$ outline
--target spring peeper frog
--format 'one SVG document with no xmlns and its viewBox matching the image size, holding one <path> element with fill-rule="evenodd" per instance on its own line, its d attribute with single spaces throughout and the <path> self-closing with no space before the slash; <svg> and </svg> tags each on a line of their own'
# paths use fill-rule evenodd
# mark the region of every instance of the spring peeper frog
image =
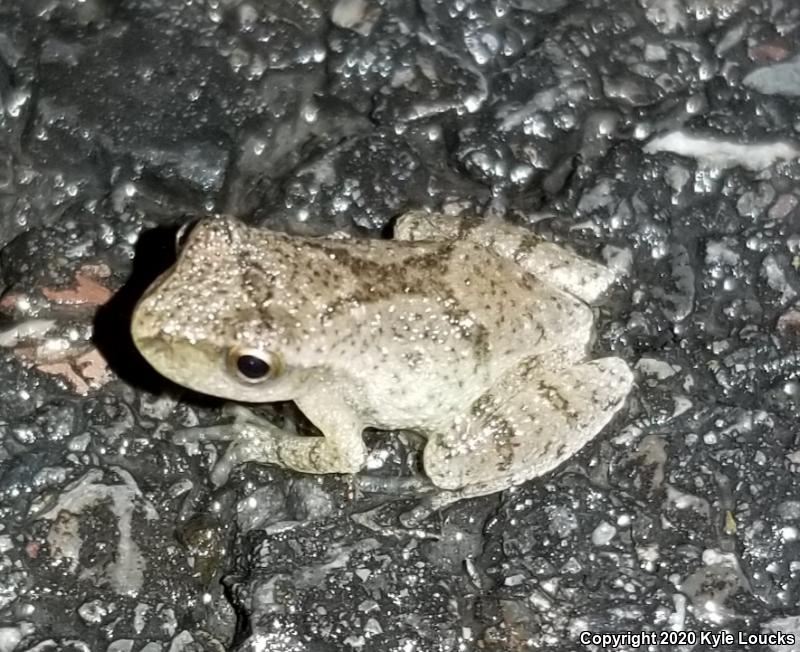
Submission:
<svg viewBox="0 0 800 652">
<path fill-rule="evenodd" d="M 237 402 L 257 403 L 292 400 L 319 430 L 321 437 L 297 436 L 256 418 L 208 431 L 233 440 L 211 477 L 216 484 L 224 482 L 232 466 L 247 461 L 270 463 L 307 473 L 356 473 L 368 455 L 361 437 L 365 427 L 415 430 L 427 438 L 422 457 L 426 475 L 449 499 L 492 493 L 546 473 L 571 456 L 599 432 L 622 406 L 634 382 L 628 364 L 617 356 L 587 360 L 595 324 L 590 307 L 615 279 L 611 270 L 502 221 L 480 222 L 412 211 L 397 220 L 394 240 L 300 237 L 251 227 L 223 215 L 201 220 L 188 235 L 176 263 L 151 286 L 135 308 L 131 329 L 135 345 L 157 371 L 182 386 Z"/>
</svg>

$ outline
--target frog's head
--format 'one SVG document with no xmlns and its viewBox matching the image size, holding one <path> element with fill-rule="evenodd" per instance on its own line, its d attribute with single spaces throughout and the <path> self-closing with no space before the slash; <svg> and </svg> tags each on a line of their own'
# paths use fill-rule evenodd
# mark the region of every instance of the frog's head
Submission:
<svg viewBox="0 0 800 652">
<path fill-rule="evenodd" d="M 199 392 L 239 401 L 260 402 L 288 400 L 296 396 L 301 374 L 286 367 L 282 351 L 278 351 L 275 324 L 265 325 L 263 293 L 247 262 L 251 229 L 231 218 L 219 216 L 199 221 L 188 233 L 179 233 L 179 250 L 177 262 L 154 282 L 139 301 L 133 313 L 131 331 L 134 343 L 146 360 L 160 373 L 174 382 Z"/>
</svg>

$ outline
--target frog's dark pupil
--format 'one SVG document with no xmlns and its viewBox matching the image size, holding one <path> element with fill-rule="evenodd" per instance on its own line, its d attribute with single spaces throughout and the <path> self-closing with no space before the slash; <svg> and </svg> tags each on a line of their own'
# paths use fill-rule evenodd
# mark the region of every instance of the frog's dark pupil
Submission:
<svg viewBox="0 0 800 652">
<path fill-rule="evenodd" d="M 251 379 L 258 379 L 267 376 L 270 370 L 268 363 L 257 357 L 250 355 L 243 355 L 237 358 L 237 367 L 240 373 L 244 376 Z"/>
</svg>

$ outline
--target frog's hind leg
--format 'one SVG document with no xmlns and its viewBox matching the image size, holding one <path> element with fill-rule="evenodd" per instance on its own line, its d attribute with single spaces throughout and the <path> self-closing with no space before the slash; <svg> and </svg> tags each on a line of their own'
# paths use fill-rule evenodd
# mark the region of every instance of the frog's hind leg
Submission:
<svg viewBox="0 0 800 652">
<path fill-rule="evenodd" d="M 510 371 L 486 394 L 473 403 L 468 414 L 457 419 L 443 431 L 430 437 L 422 456 L 426 473 L 435 485 L 456 494 L 450 496 L 446 493 L 437 500 L 441 503 L 464 497 L 488 494 L 544 474 L 561 464 L 597 435 L 623 405 L 632 385 L 633 377 L 628 365 L 620 358 L 605 358 L 555 370 L 543 369 L 531 358 Z"/>
<path fill-rule="evenodd" d="M 587 303 L 593 303 L 613 284 L 617 277 L 616 273 L 603 265 L 583 257 L 562 246 L 547 241 L 527 229 L 498 219 L 486 221 L 470 230 L 468 238 L 493 249 L 498 255 L 512 260 L 528 273 L 539 278 L 580 299 Z"/>
<path fill-rule="evenodd" d="M 394 228 L 394 236 L 396 240 L 419 241 L 465 239 L 493 249 L 499 255 L 514 261 L 527 272 L 588 303 L 596 301 L 616 280 L 616 274 L 605 266 L 578 255 L 563 247 L 547 241 L 525 228 L 507 222 L 499 218 L 480 219 L 417 211 L 411 211 L 398 218 Z"/>
</svg>

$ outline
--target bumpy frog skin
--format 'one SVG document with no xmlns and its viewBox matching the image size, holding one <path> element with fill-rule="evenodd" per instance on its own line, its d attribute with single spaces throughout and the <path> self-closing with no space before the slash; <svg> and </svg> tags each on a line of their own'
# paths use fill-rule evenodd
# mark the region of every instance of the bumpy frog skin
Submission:
<svg viewBox="0 0 800 652">
<path fill-rule="evenodd" d="M 593 314 L 587 303 L 594 302 L 615 279 L 607 269 L 505 222 L 476 222 L 415 212 L 399 218 L 393 240 L 349 240 L 293 236 L 249 227 L 224 215 L 205 219 L 191 231 L 175 265 L 152 285 L 134 311 L 132 337 L 144 357 L 163 375 L 190 389 L 236 401 L 257 403 L 292 400 L 323 435 L 318 437 L 298 436 L 256 419 L 230 425 L 222 436 L 234 440 L 211 474 L 216 485 L 224 482 L 232 466 L 251 459 L 309 473 L 356 473 L 366 461 L 363 428 L 416 430 L 427 438 L 422 460 L 428 478 L 451 499 L 496 492 L 548 472 L 589 442 L 622 406 L 634 382 L 628 365 L 616 356 L 587 361 L 587 349 L 593 337 Z"/>
</svg>

